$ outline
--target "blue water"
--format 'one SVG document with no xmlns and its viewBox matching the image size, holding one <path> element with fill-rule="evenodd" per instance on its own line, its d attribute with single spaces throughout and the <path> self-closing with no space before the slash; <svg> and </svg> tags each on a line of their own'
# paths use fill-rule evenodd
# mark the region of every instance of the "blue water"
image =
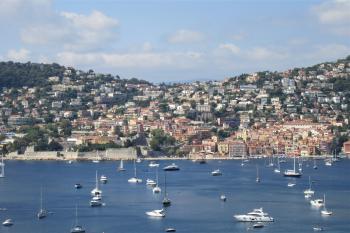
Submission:
<svg viewBox="0 0 350 233">
<path fill-rule="evenodd" d="M 0 226 L 0 233 L 60 233 L 69 232 L 75 221 L 75 204 L 79 204 L 79 223 L 90 233 L 137 233 L 144 232 L 149 233 L 164 232 L 165 227 L 175 227 L 177 232 L 190 233 L 199 232 L 203 233 L 222 232 L 220 233 L 247 232 L 248 224 L 235 222 L 232 215 L 250 212 L 254 208 L 262 207 L 276 220 L 262 229 L 252 230 L 262 232 L 312 232 L 312 226 L 317 225 L 323 226 L 327 232 L 350 232 L 350 161 L 346 160 L 336 163 L 331 167 L 325 167 L 320 161 L 317 170 L 313 170 L 311 161 L 308 168 L 304 162 L 303 176 L 298 179 L 286 178 L 273 172 L 273 169 L 265 166 L 266 160 L 251 160 L 245 167 L 240 167 L 240 161 L 210 161 L 206 164 L 200 164 L 189 161 L 176 161 L 182 170 L 175 172 L 168 172 L 167 178 L 169 197 L 172 201 L 172 206 L 167 209 L 165 219 L 153 219 L 146 216 L 145 211 L 161 208 L 162 194 L 155 194 L 144 184 L 130 184 L 126 181 L 133 175 L 133 163 L 124 162 L 125 172 L 116 172 L 117 162 L 102 162 L 98 164 L 83 162 L 68 164 L 64 162 L 32 162 L 8 161 L 6 165 L 6 179 L 0 179 L 0 208 L 7 208 L 7 211 L 0 211 L 0 222 L 11 217 L 15 223 L 11 228 Z M 308 188 L 308 175 L 315 181 L 313 189 L 317 191 L 315 197 L 322 197 L 326 193 L 327 208 L 335 213 L 331 216 L 323 217 L 318 209 L 313 209 L 303 195 L 303 190 Z M 90 192 L 95 186 L 95 170 L 109 178 L 108 184 L 101 185 L 106 206 L 99 208 L 89 207 Z M 147 161 L 137 164 L 138 175 L 145 183 L 146 178 L 155 178 L 155 168 L 149 168 Z M 40 186 L 43 187 L 44 207 L 53 213 L 46 218 L 39 221 L 36 217 L 40 202 Z M 224 176 L 214 177 L 209 173 L 218 167 L 222 170 Z M 257 163 L 262 183 L 255 183 Z M 160 168 L 159 176 L 163 192 L 164 173 Z M 292 167 L 292 162 L 281 164 L 281 170 Z M 227 202 L 220 202 L 219 197 L 223 192 L 227 197 Z M 78 182 L 84 185 L 82 189 L 76 190 L 73 185 Z M 296 180 L 296 186 L 292 188 L 286 186 L 288 182 Z M 171 163 L 168 161 L 160 161 L 161 167 Z"/>
</svg>

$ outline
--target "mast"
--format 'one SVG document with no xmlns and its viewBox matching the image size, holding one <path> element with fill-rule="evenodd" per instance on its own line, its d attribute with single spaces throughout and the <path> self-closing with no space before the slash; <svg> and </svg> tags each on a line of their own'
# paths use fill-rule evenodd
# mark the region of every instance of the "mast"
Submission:
<svg viewBox="0 0 350 233">
<path fill-rule="evenodd" d="M 309 175 L 309 190 L 311 190 L 311 179 Z"/>
<path fill-rule="evenodd" d="M 295 154 L 294 157 L 294 174 L 296 171 L 296 165 Z"/>
<path fill-rule="evenodd" d="M 157 187 L 158 185 L 158 166 L 156 169 L 156 177 Z"/>
<path fill-rule="evenodd" d="M 136 163 L 134 159 L 134 177 L 136 178 L 137 177 L 136 168 Z"/>
<path fill-rule="evenodd" d="M 44 209 L 43 208 L 43 198 L 42 200 L 43 192 L 42 188 L 41 186 L 41 191 L 40 204 L 40 210 Z"/>
<path fill-rule="evenodd" d="M 78 205 L 76 204 L 75 218 L 76 222 L 76 226 L 78 226 Z"/>
<path fill-rule="evenodd" d="M 98 172 L 96 169 L 96 187 L 97 191 L 99 187 L 98 178 Z"/>
<path fill-rule="evenodd" d="M 164 187 L 165 185 L 165 190 L 164 195 L 165 193 L 165 198 L 167 198 L 167 184 L 166 180 L 167 182 L 166 175 L 167 172 L 165 170 L 165 180 Z"/>
<path fill-rule="evenodd" d="M 5 176 L 5 172 L 4 168 L 5 166 L 3 157 L 3 153 L 2 155 L 1 166 L 1 171 L 0 178 L 4 178 Z"/>
</svg>

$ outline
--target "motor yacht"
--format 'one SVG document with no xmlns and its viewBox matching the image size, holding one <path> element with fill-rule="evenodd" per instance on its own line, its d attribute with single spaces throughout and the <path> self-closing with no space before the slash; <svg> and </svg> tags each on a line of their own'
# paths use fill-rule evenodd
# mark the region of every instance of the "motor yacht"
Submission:
<svg viewBox="0 0 350 233">
<path fill-rule="evenodd" d="M 4 226 L 8 227 L 13 225 L 14 224 L 12 220 L 13 219 L 7 219 L 1 224 Z"/>
<path fill-rule="evenodd" d="M 147 179 L 146 181 L 146 185 L 151 186 L 153 187 L 157 185 L 157 184 L 154 180 L 150 179 Z"/>
<path fill-rule="evenodd" d="M 106 184 L 108 180 L 107 176 L 103 175 L 100 177 L 100 181 L 105 184 L 105 182 Z"/>
<path fill-rule="evenodd" d="M 146 216 L 147 215 L 151 217 L 165 217 L 165 213 L 164 209 L 159 209 L 161 210 L 154 210 L 146 212 Z"/>
<path fill-rule="evenodd" d="M 177 171 L 181 169 L 174 163 L 172 163 L 172 164 L 167 166 L 162 169 L 165 171 Z"/>
<path fill-rule="evenodd" d="M 97 196 L 96 196 L 92 198 L 90 202 L 90 206 L 93 207 L 98 207 L 102 206 L 102 203 L 101 198 L 100 198 Z"/>
<path fill-rule="evenodd" d="M 149 163 L 149 167 L 159 167 L 159 164 L 153 161 L 152 161 Z"/>
<path fill-rule="evenodd" d="M 217 169 L 211 172 L 212 177 L 213 176 L 221 176 L 222 175 L 222 171 L 221 173 L 220 169 Z"/>
<path fill-rule="evenodd" d="M 237 221 L 244 222 L 273 222 L 274 220 L 272 217 L 268 216 L 268 213 L 263 212 L 263 208 L 258 208 L 260 209 L 254 209 L 253 211 L 246 214 L 240 215 L 234 215 L 234 217 Z"/>
<path fill-rule="evenodd" d="M 142 183 L 142 179 L 136 178 L 137 177 L 133 177 L 127 180 L 129 181 L 127 182 L 132 183 Z"/>
<path fill-rule="evenodd" d="M 312 206 L 316 207 L 320 207 L 324 206 L 324 200 L 322 199 L 313 199 L 315 200 L 311 200 L 310 203 Z"/>
</svg>

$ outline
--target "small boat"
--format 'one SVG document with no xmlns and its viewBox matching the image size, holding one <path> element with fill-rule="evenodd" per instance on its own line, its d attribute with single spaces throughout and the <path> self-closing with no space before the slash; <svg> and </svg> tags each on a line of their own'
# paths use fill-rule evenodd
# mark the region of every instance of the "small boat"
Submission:
<svg viewBox="0 0 350 233">
<path fill-rule="evenodd" d="M 117 171 L 125 171 L 125 169 L 123 165 L 123 160 L 120 160 L 120 163 L 118 168 Z"/>
<path fill-rule="evenodd" d="M 167 228 L 166 227 L 165 232 L 176 232 L 176 229 L 174 228 Z"/>
<path fill-rule="evenodd" d="M 318 168 L 316 162 L 315 158 L 314 161 L 313 169 L 317 169 Z"/>
<path fill-rule="evenodd" d="M 324 193 L 324 198 L 323 203 L 324 201 L 323 210 L 321 212 L 322 215 L 328 216 L 333 214 L 333 212 L 326 209 L 326 202 L 325 195 Z"/>
<path fill-rule="evenodd" d="M 222 171 L 221 173 L 220 169 L 217 169 L 211 172 L 212 177 L 213 176 L 221 176 L 222 175 Z"/>
<path fill-rule="evenodd" d="M 76 183 L 75 186 L 76 189 L 81 189 L 82 187 L 82 185 L 80 183 Z"/>
<path fill-rule="evenodd" d="M 332 161 L 330 160 L 326 160 L 325 162 L 325 166 L 332 166 Z"/>
<path fill-rule="evenodd" d="M 141 163 L 142 161 L 139 157 L 136 161 L 137 163 Z"/>
<path fill-rule="evenodd" d="M 263 228 L 264 226 L 265 225 L 261 222 L 256 222 L 258 223 L 253 224 L 253 228 Z"/>
<path fill-rule="evenodd" d="M 313 195 L 314 195 L 314 193 L 315 191 L 311 189 L 311 179 L 309 175 L 309 188 L 305 190 L 304 191 L 305 196 L 306 194 Z"/>
<path fill-rule="evenodd" d="M 107 184 L 108 179 L 105 175 L 101 175 L 100 180 L 101 182 L 105 184 L 106 182 Z"/>
<path fill-rule="evenodd" d="M 91 161 L 94 163 L 100 163 L 100 160 L 96 159 Z"/>
<path fill-rule="evenodd" d="M 154 185 L 155 187 L 157 183 L 153 180 L 151 179 L 147 179 L 146 181 L 146 185 L 154 187 Z"/>
<path fill-rule="evenodd" d="M 253 211 L 246 214 L 240 215 L 234 215 L 234 217 L 237 221 L 244 222 L 273 222 L 274 220 L 275 219 L 269 216 L 268 217 L 268 213 L 263 212 L 263 208 L 258 208 L 260 209 L 254 209 Z"/>
<path fill-rule="evenodd" d="M 102 202 L 100 197 L 98 196 L 96 196 L 92 198 L 90 202 L 90 206 L 93 207 L 98 207 L 102 206 Z"/>
<path fill-rule="evenodd" d="M 153 188 L 152 191 L 154 193 L 160 193 L 161 192 L 161 188 L 158 186 L 157 186 Z"/>
<path fill-rule="evenodd" d="M 159 209 L 161 210 L 154 210 L 146 212 L 146 216 L 147 215 L 151 217 L 165 217 L 165 213 L 164 209 Z"/>
<path fill-rule="evenodd" d="M 293 187 L 297 184 L 293 183 L 288 183 L 287 186 L 289 187 Z"/>
<path fill-rule="evenodd" d="M 1 224 L 4 226 L 8 227 L 13 225 L 14 224 L 12 220 L 13 219 L 7 219 Z"/>
<path fill-rule="evenodd" d="M 137 178 L 137 172 L 135 160 L 134 161 L 134 177 L 133 177 L 129 179 L 128 180 L 129 183 L 142 183 L 142 179 Z"/>
<path fill-rule="evenodd" d="M 220 197 L 220 200 L 224 202 L 226 202 L 227 199 L 225 195 L 222 194 Z"/>
<path fill-rule="evenodd" d="M 311 200 L 310 203 L 311 205 L 318 208 L 324 206 L 324 200 L 322 199 L 313 199 L 315 200 Z"/>
<path fill-rule="evenodd" d="M 177 171 L 181 169 L 174 163 L 172 163 L 172 164 L 167 166 L 162 169 L 165 171 Z"/>
<path fill-rule="evenodd" d="M 322 227 L 318 226 L 314 226 L 313 229 L 313 231 L 322 231 L 325 229 Z"/>
<path fill-rule="evenodd" d="M 67 162 L 68 164 L 72 164 L 74 162 L 72 160 L 68 160 Z"/>
<path fill-rule="evenodd" d="M 154 162 L 155 161 L 151 161 L 149 164 L 149 167 L 159 167 L 159 164 Z"/>
<path fill-rule="evenodd" d="M 38 213 L 37 214 L 38 219 L 42 219 L 46 217 L 47 217 L 47 213 L 48 213 L 43 207 L 43 201 L 42 194 L 42 190 L 41 188 L 41 193 L 40 204 L 40 208 Z"/>
</svg>

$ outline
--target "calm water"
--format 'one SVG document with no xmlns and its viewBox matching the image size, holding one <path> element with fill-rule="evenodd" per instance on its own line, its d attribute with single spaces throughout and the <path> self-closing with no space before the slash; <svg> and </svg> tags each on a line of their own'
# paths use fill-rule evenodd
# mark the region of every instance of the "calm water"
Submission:
<svg viewBox="0 0 350 233">
<path fill-rule="evenodd" d="M 321 225 L 329 232 L 350 232 L 350 160 L 344 160 L 335 164 L 331 167 L 326 167 L 319 161 L 317 170 L 313 170 L 311 161 L 308 167 L 304 162 L 303 178 L 295 179 L 297 185 L 293 188 L 287 187 L 287 183 L 293 180 L 274 173 L 272 168 L 267 168 L 264 160 L 252 160 L 242 168 L 239 161 L 210 161 L 206 164 L 199 164 L 188 161 L 176 161 L 182 170 L 178 172 L 168 172 L 167 180 L 169 195 L 173 205 L 166 210 L 167 216 L 163 219 L 152 219 L 144 215 L 146 211 L 161 208 L 162 194 L 155 194 L 144 184 L 130 184 L 126 181 L 133 175 L 133 163 L 124 162 L 125 172 L 116 172 L 117 162 L 102 162 L 98 164 L 87 162 L 69 164 L 62 162 L 29 162 L 9 161 L 6 165 L 6 179 L 0 179 L 0 208 L 7 208 L 7 211 L 0 211 L 0 222 L 9 217 L 14 220 L 15 226 L 8 228 L 0 226 L 0 232 L 9 233 L 60 233 L 69 232 L 75 221 L 75 204 L 79 202 L 79 223 L 83 225 L 88 233 L 137 233 L 144 232 L 148 233 L 164 232 L 165 227 L 175 227 L 177 232 L 192 233 L 198 232 L 205 233 L 219 232 L 223 233 L 246 232 L 249 224 L 238 223 L 233 220 L 233 214 L 247 213 L 254 208 L 263 207 L 276 221 L 262 229 L 252 230 L 262 232 L 312 232 L 312 225 Z M 325 192 L 328 209 L 334 212 L 333 216 L 323 217 L 318 209 L 313 209 L 303 195 L 303 190 L 307 188 L 309 174 L 314 181 L 315 197 L 322 197 Z M 101 185 L 106 206 L 99 208 L 89 207 L 90 193 L 95 184 L 95 169 L 109 178 L 108 184 Z M 139 177 L 145 181 L 147 177 L 155 179 L 155 168 L 149 168 L 147 161 L 137 164 Z M 40 189 L 43 185 L 44 205 L 52 214 L 40 221 L 35 218 L 40 202 Z M 210 172 L 218 167 L 223 171 L 223 177 L 211 177 Z M 258 164 L 261 180 L 260 184 L 255 183 L 256 175 L 256 164 Z M 159 176 L 162 189 L 164 180 L 164 172 L 160 168 Z M 222 192 L 228 197 L 227 202 L 220 202 L 219 197 Z M 292 162 L 281 164 L 281 170 L 292 167 Z M 76 190 L 73 185 L 78 182 L 84 185 L 82 189 Z M 170 163 L 169 161 L 160 161 L 161 167 Z"/>
</svg>

